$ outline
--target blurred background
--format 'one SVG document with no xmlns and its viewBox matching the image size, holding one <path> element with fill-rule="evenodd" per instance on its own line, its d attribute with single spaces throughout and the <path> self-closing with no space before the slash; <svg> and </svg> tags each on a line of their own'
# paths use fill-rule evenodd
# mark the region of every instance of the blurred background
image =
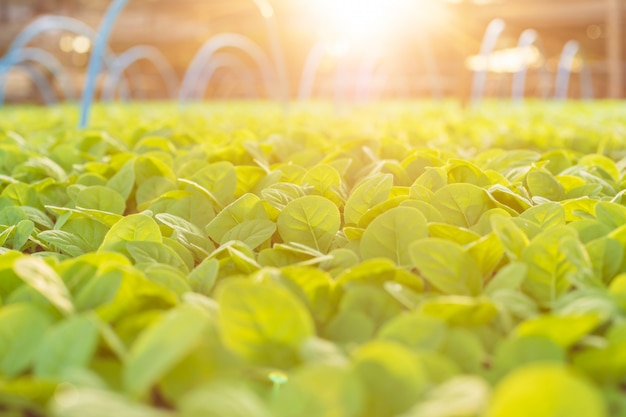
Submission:
<svg viewBox="0 0 626 417">
<path fill-rule="evenodd" d="M 139 44 L 157 48 L 172 68 L 178 82 L 182 80 L 195 54 L 208 39 L 219 33 L 228 32 L 244 35 L 272 57 L 271 28 L 273 24 L 283 51 L 285 80 L 290 97 L 331 98 L 340 93 L 359 98 L 385 98 L 454 97 L 466 100 L 471 96 L 474 71 L 487 70 L 484 94 L 489 97 L 510 97 L 513 73 L 527 67 L 527 78 L 523 90 L 526 97 L 553 97 L 560 58 L 565 44 L 571 40 L 578 41 L 579 51 L 571 63 L 571 81 L 567 94 L 571 99 L 585 96 L 579 80 L 584 69 L 588 70 L 594 98 L 620 98 L 624 96 L 623 25 L 626 1 L 614 0 L 272 0 L 268 3 L 251 0 L 130 0 L 114 26 L 109 42 L 110 51 L 116 56 Z M 70 16 L 97 30 L 109 0 L 0 0 L 0 55 L 4 55 L 14 39 L 29 23 L 44 15 Z M 208 99 L 265 97 L 264 81 L 255 61 L 245 54 L 224 47 L 224 65 L 214 66 L 212 75 L 194 97 Z M 52 53 L 67 74 L 77 92 L 82 88 L 93 39 L 60 29 L 35 36 L 27 45 Z M 128 87 L 127 97 L 138 99 L 163 99 L 175 97 L 152 61 L 139 60 L 122 71 Z M 6 70 L 5 101 L 11 103 L 43 103 L 45 99 L 21 64 Z M 495 17 L 506 23 L 488 60 L 479 55 L 486 28 Z M 303 72 L 316 44 L 320 52 L 310 88 L 303 93 Z M 534 29 L 539 37 L 532 47 L 518 48 L 519 37 L 527 29 Z M 62 87 L 48 67 L 39 65 L 39 69 L 59 97 L 63 96 Z M 367 79 L 368 90 L 359 92 L 359 79 Z M 103 89 L 104 74 L 98 84 Z"/>
</svg>

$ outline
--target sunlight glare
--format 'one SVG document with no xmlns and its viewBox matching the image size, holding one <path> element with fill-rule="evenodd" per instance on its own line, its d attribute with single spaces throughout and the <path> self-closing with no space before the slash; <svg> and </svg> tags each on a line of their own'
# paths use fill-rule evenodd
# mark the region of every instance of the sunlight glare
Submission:
<svg viewBox="0 0 626 417">
<path fill-rule="evenodd" d="M 307 0 L 321 23 L 322 35 L 331 38 L 344 40 L 352 44 L 365 43 L 377 41 L 410 29 L 426 30 L 444 20 L 442 2 L 435 0 Z"/>
</svg>

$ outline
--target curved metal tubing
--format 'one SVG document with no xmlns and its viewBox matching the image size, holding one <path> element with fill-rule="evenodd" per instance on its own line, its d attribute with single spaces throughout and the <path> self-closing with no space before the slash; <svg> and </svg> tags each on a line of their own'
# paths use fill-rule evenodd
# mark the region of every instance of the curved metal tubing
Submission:
<svg viewBox="0 0 626 417">
<path fill-rule="evenodd" d="M 126 4 L 128 0 L 114 0 L 108 7 L 99 29 L 98 35 L 95 41 L 93 50 L 90 57 L 85 84 L 83 91 L 80 116 L 79 121 L 79 128 L 85 128 L 88 122 L 89 116 L 95 93 L 96 78 L 99 74 L 103 55 L 104 55 L 110 32 L 117 17 Z"/>
<path fill-rule="evenodd" d="M 271 52 L 275 67 L 275 70 L 278 77 L 281 101 L 282 100 L 284 105 L 289 101 L 290 95 L 288 79 L 287 68 L 285 60 L 285 56 L 279 36 L 274 10 L 269 0 L 253 0 L 264 19 L 270 44 Z"/>
<path fill-rule="evenodd" d="M 565 44 L 561 54 L 555 84 L 555 100 L 566 100 L 569 87 L 569 81 L 572 70 L 574 59 L 576 55 L 582 55 L 579 43 L 573 40 L 570 40 Z M 580 74 L 581 96 L 585 99 L 589 99 L 593 98 L 593 88 L 591 80 L 591 73 L 589 68 L 585 65 L 583 59 L 583 67 Z"/>
<path fill-rule="evenodd" d="M 480 54 L 486 62 L 494 49 L 498 40 L 506 25 L 502 19 L 493 19 L 488 25 L 483 38 L 480 50 Z M 482 100 L 486 83 L 488 67 L 474 72 L 472 87 L 472 103 L 476 104 Z"/>
<path fill-rule="evenodd" d="M 39 68 L 29 65 L 15 65 L 10 68 L 17 69 L 27 74 L 29 78 L 33 83 L 41 94 L 46 105 L 50 105 L 58 103 L 58 99 L 56 94 L 52 85 L 47 78 L 42 72 Z"/>
<path fill-rule="evenodd" d="M 298 100 L 303 101 L 310 100 L 312 96 L 314 87 L 315 79 L 321 62 L 327 51 L 327 44 L 320 40 L 316 42 L 307 55 L 301 77 L 298 90 Z"/>
<path fill-rule="evenodd" d="M 102 95 L 103 101 L 109 101 L 113 100 L 115 94 L 115 90 L 124 71 L 131 65 L 140 60 L 144 59 L 150 61 L 157 69 L 166 86 L 170 98 L 176 97 L 178 85 L 178 78 L 172 66 L 159 49 L 152 46 L 142 45 L 138 45 L 127 50 L 123 53 L 117 56 L 110 69 L 104 82 Z"/>
<path fill-rule="evenodd" d="M 193 99 L 200 100 L 203 98 L 210 82 L 214 77 L 216 71 L 222 68 L 245 69 L 246 65 L 244 61 L 235 54 L 224 52 L 219 52 L 214 54 L 208 65 L 208 67 L 205 72 L 201 75 L 200 79 L 196 85 L 195 92 Z M 238 78 L 243 79 L 247 79 L 248 83 L 251 84 L 249 77 L 246 77 L 245 72 L 242 71 L 238 73 Z M 248 86 L 247 86 L 250 91 L 250 85 Z"/>
<path fill-rule="evenodd" d="M 513 74 L 511 96 L 513 101 L 518 102 L 523 101 L 528 67 L 525 61 L 523 67 L 518 71 Z M 545 56 L 545 51 L 541 39 L 536 31 L 532 29 L 526 29 L 519 37 L 517 49 L 523 50 L 534 45 L 539 49 L 541 53 Z M 549 74 L 544 64 L 541 68 L 542 85 L 547 85 L 549 82 Z M 541 94 L 543 98 L 547 98 L 547 91 Z"/>
<path fill-rule="evenodd" d="M 62 16 L 47 15 L 39 18 L 28 24 L 14 39 L 8 48 L 6 53 L 0 60 L 0 66 L 9 68 L 19 61 L 20 50 L 24 49 L 31 40 L 40 34 L 51 31 L 60 30 L 66 31 L 87 37 L 93 41 L 97 38 L 97 34 L 91 27 L 79 20 L 73 18 Z M 108 67 L 112 61 L 112 54 L 107 52 L 102 58 Z M 0 103 L 4 103 L 4 88 L 0 88 Z M 122 86 L 124 95 L 128 95 L 125 81 Z"/>
<path fill-rule="evenodd" d="M 0 63 L 0 91 L 3 91 L 0 95 L 0 108 L 4 103 L 4 92 L 6 88 L 6 77 L 11 68 L 27 61 L 31 61 L 36 62 L 44 67 L 52 74 L 53 78 L 59 82 L 64 93 L 66 99 L 74 100 L 77 96 L 71 79 L 56 57 L 43 49 L 32 47 L 27 47 L 19 50 L 19 54 L 15 63 L 10 66 Z"/>
<path fill-rule="evenodd" d="M 273 82 L 276 78 L 271 62 L 260 47 L 246 36 L 234 33 L 230 33 L 226 32 L 215 35 L 206 41 L 194 57 L 184 76 L 179 94 L 179 102 L 182 104 L 194 96 L 194 90 L 198 83 L 206 66 L 210 61 L 211 57 L 219 50 L 226 47 L 239 49 L 251 57 L 255 62 L 261 71 L 267 91 L 270 96 L 279 96 L 280 93 L 276 94 L 272 89 Z"/>
</svg>

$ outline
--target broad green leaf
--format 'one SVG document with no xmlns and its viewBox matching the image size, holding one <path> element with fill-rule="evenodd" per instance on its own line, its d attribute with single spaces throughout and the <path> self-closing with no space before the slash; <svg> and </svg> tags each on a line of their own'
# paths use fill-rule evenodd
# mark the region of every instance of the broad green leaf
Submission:
<svg viewBox="0 0 626 417">
<path fill-rule="evenodd" d="M 205 295 L 209 297 L 216 281 L 219 267 L 219 261 L 216 259 L 207 258 L 189 273 L 188 277 L 189 283 L 194 291 Z"/>
<path fill-rule="evenodd" d="M 520 287 L 526 276 L 528 269 L 527 265 L 522 262 L 511 262 L 498 270 L 496 274 L 488 283 L 484 290 L 484 294 L 491 294 L 498 290 L 505 289 L 516 290 Z"/>
<path fill-rule="evenodd" d="M 538 236 L 523 250 L 521 259 L 528 267 L 527 279 L 523 283 L 523 290 L 544 305 L 549 305 L 570 288 L 571 284 L 570 277 L 585 273 L 580 265 L 572 264 L 566 253 L 562 249 L 561 240 L 576 239 L 576 233 L 563 225 L 544 232 Z"/>
<path fill-rule="evenodd" d="M 268 276 L 275 281 L 281 284 L 293 292 L 308 308 L 312 316 L 317 322 L 324 323 L 334 311 L 335 306 L 332 299 L 333 281 L 327 273 L 319 269 L 308 266 L 291 266 L 281 269 L 279 274 L 277 271 L 268 271 L 260 270 L 259 275 L 264 276 Z"/>
<path fill-rule="evenodd" d="M 156 214 L 168 214 L 177 216 L 186 220 L 202 230 L 215 216 L 213 207 L 207 199 L 200 195 L 187 191 L 177 190 L 167 192 L 160 197 L 150 203 L 145 209 L 149 210 Z"/>
<path fill-rule="evenodd" d="M 180 401 L 180 417 L 273 417 L 262 400 L 251 390 L 237 384 L 229 385 L 222 383 L 205 384 L 204 386 L 197 387 L 193 390 L 185 395 Z"/>
<path fill-rule="evenodd" d="M 187 266 L 181 257 L 172 249 L 162 243 L 150 241 L 130 241 L 126 243 L 126 249 L 136 263 L 157 263 L 166 264 L 181 270 L 182 271 L 187 272 Z"/>
<path fill-rule="evenodd" d="M 444 223 L 445 221 L 444 217 L 440 214 L 438 210 L 434 208 L 431 204 L 423 201 L 417 200 L 405 200 L 399 205 L 402 207 L 412 207 L 418 209 L 424 216 L 429 223 L 433 222 L 440 223 Z"/>
<path fill-rule="evenodd" d="M 87 367 L 98 346 L 99 332 L 95 317 L 83 316 L 75 316 L 52 326 L 38 347 L 34 363 L 34 374 L 40 378 L 64 378 L 67 372 L 75 371 L 81 368 Z"/>
<path fill-rule="evenodd" d="M 0 309 L 0 368 L 2 375 L 8 378 L 19 375 L 30 367 L 46 331 L 51 324 L 52 319 L 36 306 L 31 304 L 21 303 L 12 305 L 4 306 Z"/>
<path fill-rule="evenodd" d="M 300 369 L 290 375 L 289 380 L 280 391 L 280 395 L 273 396 L 271 403 L 273 415 L 277 417 L 289 417 L 296 415 L 303 417 L 355 417 L 361 414 L 362 404 L 364 399 L 362 389 L 355 377 L 346 370 L 335 366 L 309 366 Z"/>
<path fill-rule="evenodd" d="M 561 205 L 561 204 L 553 202 L 541 204 L 530 208 L 522 213 L 520 217 L 531 221 L 537 224 L 544 230 L 559 226 L 564 226 L 566 218 L 565 215 L 565 211 Z"/>
<path fill-rule="evenodd" d="M 585 314 L 587 315 L 566 316 L 543 315 L 534 319 L 524 321 L 516 328 L 514 333 L 518 337 L 539 336 L 546 337 L 564 348 L 568 348 L 593 330 L 599 323 L 599 317 L 594 314 Z"/>
<path fill-rule="evenodd" d="M 342 297 L 339 307 L 339 312 L 349 312 L 353 313 L 360 312 L 364 314 L 370 320 L 373 325 L 374 332 L 389 320 L 398 315 L 402 310 L 402 306 L 389 294 L 382 288 L 370 285 L 353 285 Z"/>
<path fill-rule="evenodd" d="M 123 395 L 113 391 L 89 387 L 71 387 L 73 388 L 59 389 L 54 396 L 54 401 L 51 401 L 51 408 L 54 416 L 63 417 L 80 417 L 88 415 L 92 417 L 126 416 L 131 417 L 175 417 L 173 413 L 168 411 L 145 405 Z"/>
<path fill-rule="evenodd" d="M 337 276 L 336 282 L 338 287 L 350 286 L 353 284 L 368 284 L 382 287 L 387 282 L 393 282 L 400 283 L 407 286 L 416 291 L 422 291 L 424 286 L 422 280 L 414 274 L 409 273 L 400 268 L 392 261 L 386 258 L 377 258 L 364 261 L 347 269 Z"/>
<path fill-rule="evenodd" d="M 529 193 L 534 197 L 542 197 L 552 201 L 560 201 L 565 199 L 565 193 L 562 185 L 558 181 L 550 172 L 541 170 L 536 170 L 528 173 L 525 180 Z"/>
<path fill-rule="evenodd" d="M 409 254 L 409 248 L 411 244 L 419 239 L 424 238 L 428 235 L 428 229 L 426 224 L 426 220 L 419 210 L 407 207 L 396 207 L 378 216 L 366 229 L 360 241 L 360 248 L 361 256 L 365 259 L 371 259 L 380 257 L 384 257 L 392 260 L 399 266 L 405 267 L 411 265 L 411 260 Z"/>
<path fill-rule="evenodd" d="M 409 247 L 409 254 L 413 264 L 418 269 L 420 274 L 436 288 L 446 294 L 467 295 L 479 295 L 482 288 L 482 276 L 479 267 L 473 259 L 460 245 L 446 240 L 435 238 L 420 239 Z"/>
<path fill-rule="evenodd" d="M 74 306 L 67 288 L 57 273 L 44 260 L 30 256 L 25 256 L 15 260 L 13 264 L 13 269 L 18 276 L 31 287 L 42 295 L 63 313 L 70 314 L 74 312 Z"/>
<path fill-rule="evenodd" d="M 498 375 L 503 375 L 519 367 L 538 362 L 544 362 L 565 363 L 566 359 L 566 352 L 564 348 L 549 338 L 538 335 L 532 335 L 530 336 L 518 337 L 505 340 L 497 348 L 494 359 L 494 366 L 497 371 Z"/>
<path fill-rule="evenodd" d="M 8 206 L 0 210 L 0 225 L 8 226 L 17 225 L 20 221 L 27 220 L 28 216 L 24 208 L 15 206 Z"/>
<path fill-rule="evenodd" d="M 446 334 L 446 338 L 440 350 L 446 357 L 454 362 L 464 373 L 478 374 L 483 370 L 484 362 L 488 359 L 488 355 L 482 342 L 477 334 L 463 327 L 451 327 Z"/>
<path fill-rule="evenodd" d="M 562 365 L 550 364 L 537 364 L 523 367 L 509 374 L 502 382 L 497 385 L 487 412 L 486 417 L 524 417 L 528 416 L 539 417 L 574 416 L 597 417 L 608 417 L 603 399 L 597 388 L 585 379 Z"/>
<path fill-rule="evenodd" d="M 153 218 L 145 214 L 132 214 L 121 219 L 109 230 L 98 250 L 99 252 L 108 251 L 126 253 L 126 242 L 138 241 L 162 243 L 162 236 L 158 225 Z"/>
<path fill-rule="evenodd" d="M 13 237 L 13 249 L 18 250 L 23 250 L 24 245 L 28 242 L 35 228 L 34 223 L 30 220 L 21 220 L 16 226 Z"/>
<path fill-rule="evenodd" d="M 212 221 L 205 228 L 206 232 L 214 241 L 219 243 L 224 241 L 223 236 L 234 228 L 246 221 L 261 220 L 268 220 L 268 215 L 262 203 L 260 198 L 253 194 L 245 194 L 220 211 Z"/>
<path fill-rule="evenodd" d="M 222 161 L 211 164 L 194 174 L 190 179 L 203 187 L 211 193 L 216 199 L 219 204 L 223 207 L 232 202 L 235 192 L 237 181 L 235 166 L 231 163 L 226 161 Z"/>
<path fill-rule="evenodd" d="M 446 417 L 450 416 L 461 417 L 477 416 L 482 414 L 486 407 L 491 394 L 491 386 L 481 377 L 464 375 L 465 376 L 456 376 L 446 381 L 429 392 L 424 400 L 400 417 L 419 417 L 423 416 L 442 417 Z"/>
<path fill-rule="evenodd" d="M 134 167 L 134 158 L 125 164 L 110 179 L 107 183 L 107 187 L 113 190 L 118 192 L 124 199 L 128 199 L 134 187 L 136 177 Z"/>
<path fill-rule="evenodd" d="M 37 238 L 45 242 L 55 246 L 62 252 L 74 257 L 79 256 L 89 251 L 90 249 L 83 240 L 73 234 L 60 230 L 49 230 L 41 232 L 37 235 Z"/>
<path fill-rule="evenodd" d="M 475 224 L 480 218 L 484 212 L 495 207 L 495 205 L 485 190 L 475 185 L 463 183 L 456 183 L 447 185 L 438 190 L 432 198 L 431 203 L 441 213 L 448 223 L 463 227 L 468 228 Z"/>
<path fill-rule="evenodd" d="M 276 230 L 276 224 L 269 220 L 247 220 L 235 226 L 223 235 L 222 238 L 221 244 L 225 243 L 231 240 L 235 240 L 243 242 L 250 247 L 254 249 L 270 239 Z"/>
<path fill-rule="evenodd" d="M 594 276 L 599 277 L 604 283 L 608 283 L 619 273 L 624 254 L 624 250 L 620 242 L 614 239 L 606 237 L 601 237 L 591 241 L 585 245 L 592 266 L 594 271 Z"/>
<path fill-rule="evenodd" d="M 377 335 L 379 339 L 397 342 L 402 344 L 414 350 L 437 350 L 443 343 L 447 330 L 447 326 L 444 321 L 438 318 L 418 313 L 403 313 L 388 321 L 379 331 Z"/>
<path fill-rule="evenodd" d="M 77 207 L 99 210 L 102 211 L 122 215 L 126 208 L 126 202 L 123 196 L 116 191 L 110 188 L 103 186 L 97 185 L 84 188 L 77 195 L 75 203 Z"/>
<path fill-rule="evenodd" d="M 134 161 L 135 183 L 140 186 L 149 179 L 153 177 L 163 177 L 173 182 L 176 180 L 176 176 L 170 167 L 165 162 L 154 156 L 148 155 L 138 155 Z"/>
<path fill-rule="evenodd" d="M 340 173 L 332 166 L 327 164 L 319 164 L 308 170 L 303 179 L 303 184 L 312 187 L 315 195 L 319 195 L 328 199 L 338 206 L 343 205 L 342 184 Z"/>
<path fill-rule="evenodd" d="M 413 185 L 420 185 L 433 192 L 435 192 L 447 185 L 447 171 L 442 167 L 426 167 L 425 172 L 416 179 Z"/>
<path fill-rule="evenodd" d="M 381 417 L 394 416 L 406 411 L 418 402 L 420 397 L 425 391 L 428 383 L 426 372 L 422 367 L 418 358 L 411 351 L 399 344 L 385 341 L 372 341 L 361 348 L 354 354 L 353 371 L 364 387 L 365 395 L 364 417 Z"/>
<path fill-rule="evenodd" d="M 611 229 L 615 229 L 625 224 L 626 224 L 626 207 L 616 203 L 609 202 L 603 201 L 599 201 L 595 206 L 595 215 L 598 221 L 606 225 Z"/>
<path fill-rule="evenodd" d="M 487 324 L 493 321 L 498 314 L 497 308 L 489 299 L 483 298 L 476 298 L 461 296 L 444 296 L 425 300 L 420 306 L 420 310 L 424 315 L 435 317 L 440 319 L 451 325 L 479 326 Z"/>
<path fill-rule="evenodd" d="M 364 214 L 372 207 L 384 201 L 389 197 L 393 184 L 393 176 L 390 174 L 382 174 L 366 180 L 357 186 L 350 194 L 345 206 L 343 214 L 345 225 L 356 225 L 363 214 Z"/>
<path fill-rule="evenodd" d="M 430 237 L 448 240 L 463 245 L 469 244 L 480 239 L 480 235 L 466 228 L 445 223 L 430 222 L 428 225 L 428 232 Z"/>
<path fill-rule="evenodd" d="M 124 388 L 131 394 L 137 396 L 143 395 L 169 370 L 189 352 L 198 342 L 208 323 L 207 318 L 201 311 L 194 307 L 182 305 L 163 315 L 158 321 L 142 332 L 131 347 L 129 357 L 125 365 L 123 374 Z"/>
<path fill-rule="evenodd" d="M 504 250 L 503 246 L 495 233 L 489 233 L 478 240 L 469 244 L 467 248 L 470 256 L 475 260 L 481 271 L 483 277 L 490 277 L 496 269 L 504 256 Z"/>
<path fill-rule="evenodd" d="M 168 192 L 176 190 L 176 184 L 172 181 L 164 177 L 151 177 L 141 184 L 137 189 L 135 195 L 136 203 L 138 207 L 142 206 L 144 204 L 149 203 Z"/>
<path fill-rule="evenodd" d="M 297 364 L 297 349 L 305 339 L 314 335 L 313 322 L 309 313 L 299 300 L 287 290 L 274 284 L 262 284 L 241 280 L 224 283 L 216 298 L 221 306 L 220 323 L 225 344 L 235 352 L 251 362 L 271 366 L 288 367 Z"/>
<path fill-rule="evenodd" d="M 330 200 L 317 196 L 306 196 L 295 200 L 288 204 L 280 214 L 277 220 L 277 228 L 279 233 L 285 242 L 296 242 L 310 247 L 322 252 L 327 252 L 340 226 L 340 215 L 338 209 Z"/>
<path fill-rule="evenodd" d="M 91 277 L 87 283 L 76 293 L 75 300 L 76 309 L 79 311 L 86 311 L 95 309 L 114 300 L 121 285 L 123 275 L 117 271 L 108 271 Z"/>
<path fill-rule="evenodd" d="M 360 311 L 354 311 L 346 310 L 337 314 L 330 320 L 323 333 L 324 338 L 330 340 L 334 343 L 340 345 L 344 344 L 348 346 L 352 345 L 365 343 L 373 338 L 375 331 L 375 325 L 372 320 L 364 313 Z"/>
</svg>

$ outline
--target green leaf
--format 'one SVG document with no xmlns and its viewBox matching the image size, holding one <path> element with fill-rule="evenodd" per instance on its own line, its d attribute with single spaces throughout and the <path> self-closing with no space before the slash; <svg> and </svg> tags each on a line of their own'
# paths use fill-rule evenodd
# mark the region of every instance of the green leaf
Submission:
<svg viewBox="0 0 626 417">
<path fill-rule="evenodd" d="M 107 187 L 117 192 L 126 200 L 130 196 L 135 184 L 135 180 L 134 159 L 132 159 L 122 166 L 115 175 L 113 175 L 107 183 Z"/>
<path fill-rule="evenodd" d="M 156 322 L 141 333 L 131 347 L 129 357 L 125 365 L 123 373 L 124 388 L 131 394 L 135 396 L 142 396 L 198 343 L 203 332 L 209 324 L 207 317 L 202 311 L 192 306 L 182 305 L 165 314 Z"/>
<path fill-rule="evenodd" d="M 277 219 L 277 225 L 278 231 L 285 242 L 294 242 L 302 244 L 324 253 L 327 252 L 340 226 L 340 215 L 336 206 L 329 200 L 325 198 L 317 196 L 306 196 L 297 199 L 288 204 L 280 214 Z"/>
<path fill-rule="evenodd" d="M 476 224 L 485 211 L 496 207 L 485 190 L 475 185 L 463 183 L 456 183 L 444 186 L 435 193 L 432 199 L 431 204 L 441 213 L 448 223 L 463 227 L 468 228 Z"/>
<path fill-rule="evenodd" d="M 162 236 L 158 225 L 152 217 L 144 214 L 134 214 L 125 217 L 118 221 L 108 232 L 98 250 L 99 252 L 108 251 L 126 253 L 126 243 L 137 241 L 162 243 Z"/>
<path fill-rule="evenodd" d="M 318 164 L 307 171 L 302 180 L 303 185 L 312 187 L 315 195 L 319 195 L 328 199 L 337 205 L 343 204 L 342 187 L 341 189 L 342 183 L 340 174 L 333 166 L 326 164 Z"/>
<path fill-rule="evenodd" d="M 473 259 L 460 245 L 446 240 L 435 238 L 425 238 L 414 243 L 409 247 L 409 252 L 413 265 L 418 269 L 420 274 L 436 288 L 446 294 L 469 295 L 480 295 L 482 288 L 482 277 L 480 269 Z"/>
<path fill-rule="evenodd" d="M 542 336 L 532 336 L 519 337 L 508 339 L 502 342 L 497 348 L 495 355 L 493 364 L 498 374 L 503 375 L 519 367 L 538 362 L 544 362 L 565 363 L 566 359 L 566 350 L 549 338 Z"/>
<path fill-rule="evenodd" d="M 225 282 L 218 294 L 217 299 L 221 307 L 220 322 L 225 344 L 235 352 L 246 359 L 255 363 L 271 366 L 288 367 L 297 363 L 297 349 L 305 339 L 314 335 L 314 327 L 310 314 L 297 298 L 287 290 L 277 285 L 255 283 L 243 280 L 236 280 L 231 282 Z"/>
<path fill-rule="evenodd" d="M 384 257 L 393 260 L 398 266 L 407 267 L 412 263 L 409 254 L 409 248 L 412 243 L 419 239 L 424 238 L 428 235 L 426 220 L 419 210 L 407 207 L 396 207 L 378 216 L 366 229 L 360 243 L 360 248 L 361 256 L 365 259 L 371 259 L 380 257 Z"/>
<path fill-rule="evenodd" d="M 546 337 L 564 348 L 568 348 L 593 330 L 600 322 L 600 318 L 595 314 L 584 314 L 586 315 L 566 316 L 561 316 L 545 315 L 529 320 L 523 322 L 515 329 L 515 333 L 518 337 L 539 336 Z"/>
<path fill-rule="evenodd" d="M 181 257 L 172 249 L 162 243 L 147 241 L 131 241 L 126 243 L 126 248 L 128 252 L 137 263 L 155 263 L 166 264 L 181 270 L 182 271 L 187 272 L 187 266 Z"/>
<path fill-rule="evenodd" d="M 211 193 L 222 208 L 233 200 L 237 183 L 237 178 L 235 168 L 232 163 L 225 161 L 221 161 L 209 165 L 199 171 L 192 176 L 190 180 L 195 182 Z"/>
<path fill-rule="evenodd" d="M 234 384 L 230 385 L 223 382 L 198 387 L 187 394 L 180 400 L 180 417 L 272 417 L 263 401 L 253 392 L 245 387 Z"/>
<path fill-rule="evenodd" d="M 536 170 L 528 173 L 525 180 L 528 190 L 533 197 L 542 197 L 552 201 L 560 201 L 565 199 L 565 192 L 562 185 L 558 181 L 551 173 L 547 171 Z"/>
<path fill-rule="evenodd" d="M 595 206 L 595 215 L 598 221 L 606 225 L 611 229 L 615 229 L 625 224 L 626 224 L 626 207 L 616 203 L 609 202 L 603 201 L 599 201 Z"/>
<path fill-rule="evenodd" d="M 121 215 L 123 214 L 126 208 L 126 199 L 116 191 L 110 188 L 103 186 L 96 185 L 84 188 L 78 193 L 75 203 L 77 207 L 92 209 L 108 212 Z"/>
<path fill-rule="evenodd" d="M 576 239 L 576 233 L 565 226 L 554 228 L 539 235 L 523 250 L 521 259 L 528 267 L 527 277 L 522 286 L 525 292 L 544 305 L 549 305 L 568 290 L 571 286 L 570 277 L 585 272 L 580 270 L 580 266 L 571 263 L 560 242 L 564 239 Z"/>
<path fill-rule="evenodd" d="M 601 237 L 587 243 L 585 246 L 592 266 L 594 271 L 594 276 L 599 277 L 605 283 L 609 283 L 620 271 L 624 254 L 624 249 L 618 240 L 606 237 Z"/>
<path fill-rule="evenodd" d="M 427 376 L 418 359 L 411 351 L 401 345 L 392 342 L 382 341 L 375 341 L 369 343 L 358 350 L 355 355 L 353 365 L 354 372 L 361 382 L 365 390 L 365 398 L 364 417 L 383 417 L 394 416 L 406 411 L 417 402 L 426 389 L 427 385 Z"/>
<path fill-rule="evenodd" d="M 220 211 L 212 221 L 205 228 L 207 235 L 216 242 L 224 242 L 224 235 L 240 224 L 246 221 L 261 220 L 267 220 L 268 216 L 260 198 L 253 194 L 245 194 Z"/>
<path fill-rule="evenodd" d="M 74 257 L 79 256 L 89 251 L 89 248 L 83 240 L 73 234 L 60 230 L 49 230 L 41 232 L 37 235 L 37 238 L 49 244 L 56 246 L 62 252 Z"/>
<path fill-rule="evenodd" d="M 217 278 L 219 267 L 219 262 L 217 259 L 207 258 L 205 260 L 192 270 L 188 277 L 189 283 L 194 291 L 205 295 L 209 297 Z"/>
<path fill-rule="evenodd" d="M 273 396 L 271 403 L 274 417 L 290 417 L 296 415 L 300 417 L 356 417 L 361 414 L 362 404 L 364 399 L 362 389 L 354 376 L 347 370 L 333 366 L 310 366 L 299 369 L 290 375 L 289 380 L 280 391 L 279 395 Z"/>
<path fill-rule="evenodd" d="M 394 341 L 414 350 L 429 350 L 434 351 L 440 348 L 444 341 L 447 331 L 447 327 L 444 321 L 438 318 L 425 315 L 418 313 L 403 313 L 388 321 L 379 331 L 377 337 L 383 340 Z"/>
<path fill-rule="evenodd" d="M 30 367 L 46 331 L 52 322 L 51 318 L 34 305 L 23 303 L 5 306 L 0 309 L 0 369 L 3 375 L 8 378 L 16 376 Z"/>
<path fill-rule="evenodd" d="M 561 204 L 553 202 L 548 202 L 530 208 L 522 213 L 519 217 L 529 220 L 538 225 L 544 230 L 559 226 L 564 226 L 566 221 L 565 212 Z"/>
<path fill-rule="evenodd" d="M 247 220 L 235 226 L 223 235 L 220 243 L 223 244 L 231 240 L 241 241 L 251 248 L 254 249 L 270 239 L 276 230 L 276 224 L 269 220 Z"/>
<path fill-rule="evenodd" d="M 34 364 L 34 374 L 39 378 L 64 378 L 66 372 L 78 370 L 87 366 L 95 352 L 99 338 L 99 330 L 94 318 L 87 316 L 74 316 L 53 326 L 46 334 L 43 340 L 39 345 Z"/>
<path fill-rule="evenodd" d="M 602 417 L 608 416 L 603 399 L 597 389 L 586 380 L 569 369 L 561 365 L 549 364 L 538 364 L 523 367 L 511 373 L 496 387 L 486 417 L 524 417 L 528 416 L 539 417 L 571 416 Z"/>
<path fill-rule="evenodd" d="M 62 312 L 66 314 L 70 314 L 74 312 L 74 307 L 68 290 L 64 283 L 58 275 L 44 260 L 35 257 L 25 256 L 15 260 L 13 267 L 16 274 L 31 287 L 42 295 Z"/>
<path fill-rule="evenodd" d="M 21 220 L 16 226 L 13 238 L 13 250 L 22 250 L 24 246 L 27 242 L 31 236 L 35 228 L 34 223 L 30 220 Z"/>
<path fill-rule="evenodd" d="M 343 214 L 344 216 L 344 223 L 347 225 L 356 225 L 363 214 L 364 214 L 372 207 L 384 201 L 389 197 L 393 184 L 393 176 L 390 174 L 382 174 L 366 180 L 365 180 L 354 189 L 350 194 L 345 206 Z"/>
<path fill-rule="evenodd" d="M 420 310 L 424 315 L 435 317 L 440 319 L 451 325 L 472 326 L 478 326 L 487 324 L 493 321 L 499 313 L 493 302 L 485 298 L 476 298 L 461 296 L 443 296 L 429 299 L 424 301 L 420 306 Z"/>
</svg>

